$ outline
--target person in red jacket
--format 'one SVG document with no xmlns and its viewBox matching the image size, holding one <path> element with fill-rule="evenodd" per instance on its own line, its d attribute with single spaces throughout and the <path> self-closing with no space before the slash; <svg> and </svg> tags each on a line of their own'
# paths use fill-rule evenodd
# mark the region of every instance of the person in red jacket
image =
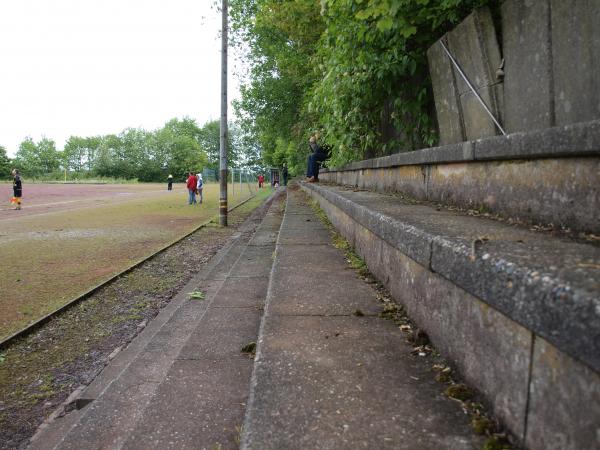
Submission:
<svg viewBox="0 0 600 450">
<path fill-rule="evenodd" d="M 258 180 L 259 188 L 262 188 L 263 186 L 264 181 L 264 177 L 262 174 L 258 176 Z"/>
<path fill-rule="evenodd" d="M 189 194 L 188 203 L 189 205 L 196 204 L 196 198 L 197 180 L 196 176 L 191 172 L 189 172 L 188 175 L 187 183 L 186 183 Z"/>
</svg>

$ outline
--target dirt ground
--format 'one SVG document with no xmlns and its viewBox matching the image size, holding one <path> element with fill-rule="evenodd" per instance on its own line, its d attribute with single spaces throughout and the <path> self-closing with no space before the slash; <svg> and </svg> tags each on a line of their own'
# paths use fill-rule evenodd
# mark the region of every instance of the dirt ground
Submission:
<svg viewBox="0 0 600 450">
<path fill-rule="evenodd" d="M 24 186 L 24 202 L 22 211 L 9 210 L 7 202 L 0 212 L 0 292 L 0 338 L 6 337 L 85 292 L 214 217 L 218 212 L 218 185 L 209 183 L 204 190 L 204 201 L 202 205 L 191 206 L 187 205 L 187 191 L 183 185 L 176 185 L 170 193 L 163 184 L 89 185 L 69 184 L 33 184 Z M 230 188 L 230 206 L 249 197 L 251 193 L 246 185 L 243 190 L 237 185 L 235 191 Z M 4 191 L 9 197 L 10 185 L 0 185 L 0 192 Z"/>
<path fill-rule="evenodd" d="M 266 196 L 267 190 L 229 214 L 229 228 L 222 228 L 213 224 L 201 229 L 103 288 L 84 301 L 56 317 L 29 336 L 18 340 L 0 354 L 0 449 L 23 449 L 40 423 L 78 387 L 89 384 L 108 362 L 110 355 L 116 348 L 127 345 L 144 327 L 215 253 L 247 218 L 256 226 L 265 214 L 267 205 L 257 208 Z"/>
</svg>

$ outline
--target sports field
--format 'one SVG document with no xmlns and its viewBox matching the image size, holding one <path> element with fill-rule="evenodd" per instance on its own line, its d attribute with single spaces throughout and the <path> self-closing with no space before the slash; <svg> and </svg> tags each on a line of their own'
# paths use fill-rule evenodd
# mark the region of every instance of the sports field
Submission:
<svg viewBox="0 0 600 450">
<path fill-rule="evenodd" d="M 24 184 L 23 210 L 19 211 L 11 210 L 8 201 L 12 194 L 12 185 L 0 184 L 0 198 L 6 199 L 0 208 L 0 338 L 6 337 L 124 269 L 192 230 L 202 223 L 218 215 L 218 184 L 205 184 L 203 204 L 192 206 L 187 205 L 187 191 L 184 184 L 176 184 L 169 193 L 165 184 L 84 185 L 80 184 Z M 236 185 L 234 190 L 229 184 L 229 207 L 249 197 L 251 193 L 249 185 Z"/>
</svg>

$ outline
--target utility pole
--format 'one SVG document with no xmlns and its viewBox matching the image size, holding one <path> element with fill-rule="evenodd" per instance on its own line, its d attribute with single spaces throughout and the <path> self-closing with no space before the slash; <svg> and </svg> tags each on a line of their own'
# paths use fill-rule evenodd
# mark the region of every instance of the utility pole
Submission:
<svg viewBox="0 0 600 450">
<path fill-rule="evenodd" d="M 222 0 L 222 47 L 221 70 L 221 107 L 220 130 L 220 193 L 219 216 L 219 222 L 221 226 L 227 226 L 227 216 L 228 212 L 227 197 L 227 138 L 228 134 L 227 113 L 227 60 L 228 38 L 228 0 Z"/>
</svg>

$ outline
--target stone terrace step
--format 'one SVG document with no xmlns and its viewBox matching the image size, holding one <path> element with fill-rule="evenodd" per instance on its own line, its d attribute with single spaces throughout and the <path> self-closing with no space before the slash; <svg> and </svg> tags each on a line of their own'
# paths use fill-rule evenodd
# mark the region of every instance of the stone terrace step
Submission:
<svg viewBox="0 0 600 450">
<path fill-rule="evenodd" d="M 600 420 L 600 246 L 509 225 L 501 222 L 407 201 L 395 196 L 330 185 L 304 184 L 303 188 L 318 200 L 332 222 L 365 260 L 371 271 L 407 309 L 412 319 L 427 332 L 438 349 L 453 361 L 465 378 L 485 394 L 494 409 L 526 447 L 533 449 L 565 449 L 594 448 L 600 446 L 598 427 Z"/>
<path fill-rule="evenodd" d="M 410 349 L 396 326 L 377 316 L 380 308 L 375 289 L 359 279 L 348 265 L 342 252 L 332 246 L 330 233 L 320 222 L 299 192 L 290 191 L 280 234 L 259 341 L 251 394 L 245 421 L 241 448 L 262 450 L 275 449 L 468 449 L 481 448 L 482 438 L 471 431 L 467 417 L 455 403 L 441 394 L 442 387 L 433 380 L 431 369 L 424 361 L 410 356 Z M 353 315 L 359 309 L 365 316 Z"/>
<path fill-rule="evenodd" d="M 241 354 L 242 347 L 256 340 L 271 267 L 276 237 L 281 221 L 280 202 L 275 201 L 249 242 L 243 238 L 245 228 L 209 263 L 208 267 L 191 280 L 156 319 L 120 354 L 79 397 L 93 401 L 88 406 L 53 422 L 34 437 L 30 449 L 75 449 L 164 448 L 191 449 L 235 446 L 244 413 L 253 362 L 249 357 Z M 189 299 L 188 292 L 201 289 L 206 295 L 203 301 Z"/>
<path fill-rule="evenodd" d="M 359 223 L 421 265 L 441 275 L 551 342 L 561 349 L 573 355 L 594 369 L 600 372 L 600 246 L 556 237 L 488 219 L 475 217 L 407 202 L 394 196 L 335 186 L 307 185 L 310 189 L 341 209 Z"/>
</svg>

